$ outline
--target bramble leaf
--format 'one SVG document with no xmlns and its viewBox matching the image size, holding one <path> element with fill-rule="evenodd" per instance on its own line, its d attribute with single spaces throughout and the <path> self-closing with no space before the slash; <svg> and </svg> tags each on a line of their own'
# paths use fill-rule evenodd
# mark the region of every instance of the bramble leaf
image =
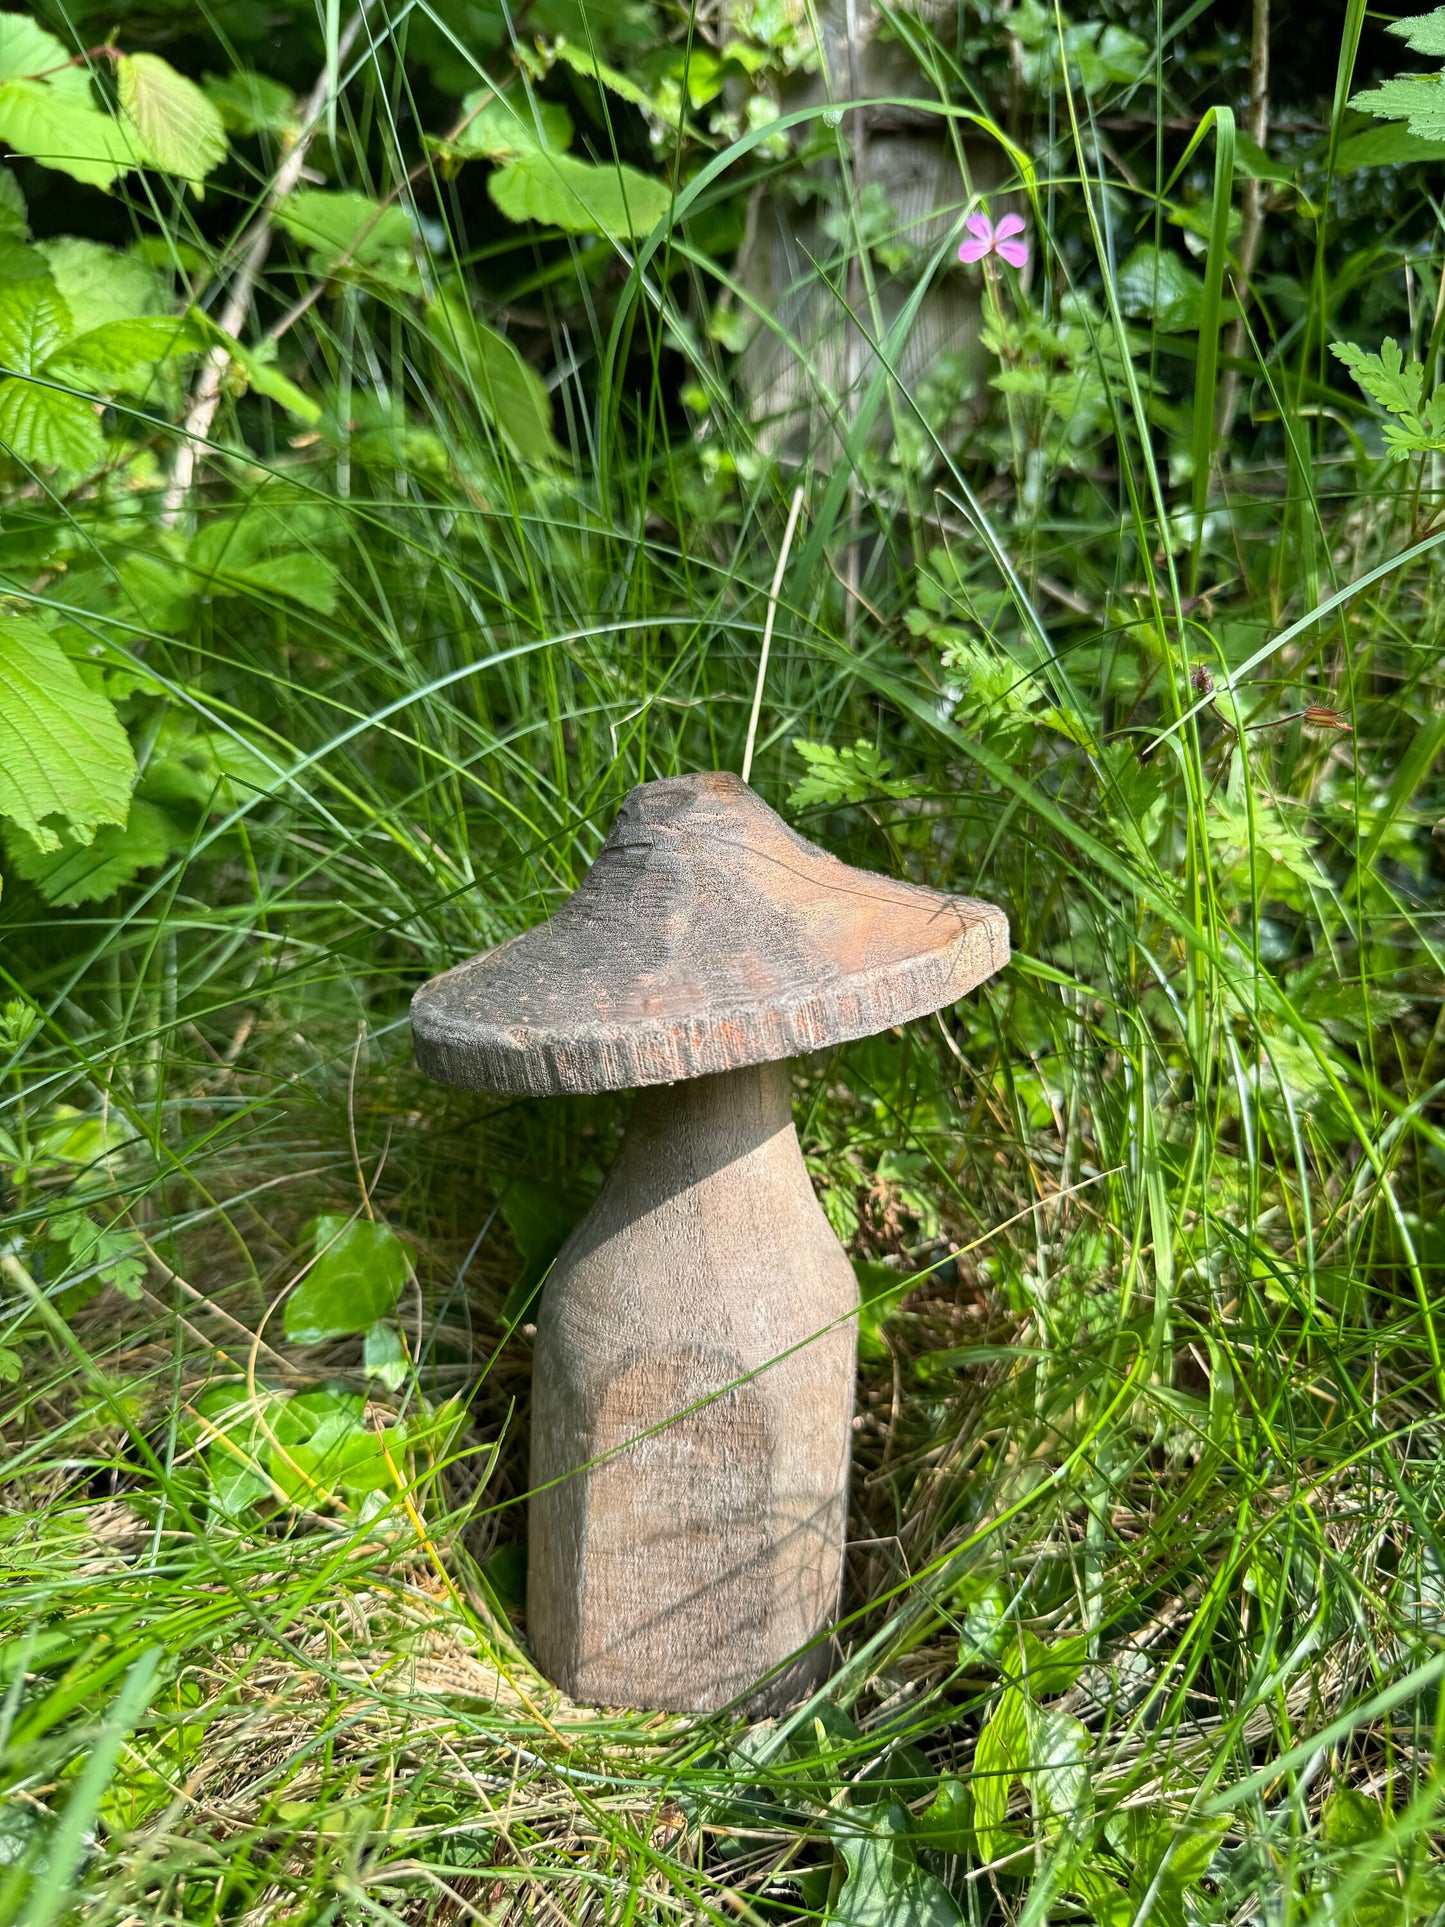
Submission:
<svg viewBox="0 0 1445 1927">
<path fill-rule="evenodd" d="M 33 617 L 0 617 L 0 813 L 24 829 L 42 850 L 59 848 L 60 837 L 48 819 L 59 818 L 79 840 L 87 841 L 101 824 L 125 824 L 136 766 L 130 743 L 107 697 L 88 686 L 48 632 Z"/>
<path fill-rule="evenodd" d="M 539 151 L 521 156 L 491 174 L 487 186 L 493 202 L 507 218 L 518 223 L 533 220 L 573 233 L 590 233 L 632 239 L 644 237 L 668 214 L 672 198 L 667 184 L 622 163 L 601 165 Z"/>
<path fill-rule="evenodd" d="M 460 159 L 481 158 L 506 161 L 523 154 L 541 152 L 565 153 L 573 136 L 573 120 L 564 105 L 538 100 L 520 92 L 499 94 L 484 90 L 468 95 L 463 102 L 463 123 L 455 139 L 445 144 L 448 152 Z"/>
<path fill-rule="evenodd" d="M 289 195 L 277 210 L 276 221 L 311 251 L 308 263 L 313 272 L 324 276 L 351 270 L 373 275 L 385 281 L 415 285 L 415 269 L 411 254 L 413 234 L 411 219 L 403 207 L 376 202 L 359 193 L 306 190 Z"/>
<path fill-rule="evenodd" d="M 25 375 L 38 371 L 73 331 L 69 307 L 47 277 L 8 282 L 0 291 L 0 365 L 7 373 Z"/>
<path fill-rule="evenodd" d="M 98 463 L 103 444 L 94 404 L 78 396 L 20 377 L 0 379 L 0 446 L 21 463 L 86 471 Z"/>
<path fill-rule="evenodd" d="M 519 460 L 545 466 L 563 454 L 553 435 L 551 402 L 543 381 L 509 340 L 476 317 L 461 299 L 444 294 L 426 307 L 427 329 L 470 384 L 481 409 Z"/>
<path fill-rule="evenodd" d="M 15 829 L 4 839 L 7 862 L 18 875 L 34 883 L 44 900 L 59 907 L 104 900 L 144 870 L 156 868 L 186 842 L 182 831 L 165 810 L 139 796 L 134 798 L 125 825 L 103 825 L 86 844 L 62 833 L 60 848 L 43 852 L 32 837 Z"/>
</svg>

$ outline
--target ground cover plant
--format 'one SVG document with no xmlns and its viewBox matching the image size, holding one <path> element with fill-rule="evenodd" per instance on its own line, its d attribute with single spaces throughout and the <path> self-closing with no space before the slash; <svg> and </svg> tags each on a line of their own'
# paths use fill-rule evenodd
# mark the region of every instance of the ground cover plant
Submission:
<svg viewBox="0 0 1445 1927">
<path fill-rule="evenodd" d="M 371 0 L 309 9 L 119 3 L 0 12 L 0 1179 L 0 1920 L 29 1922 L 993 1922 L 1420 1922 L 1445 1914 L 1438 1731 L 1445 1685 L 1440 860 L 1445 12 L 1400 21 L 1275 4 L 806 8 L 777 1 Z M 848 1583 L 828 1689 L 781 1721 L 683 1720 L 563 1702 L 527 1658 L 523 1564 L 531 1304 L 607 1163 L 621 1103 L 474 1099 L 424 1083 L 409 1060 L 406 1000 L 425 976 L 542 918 L 578 881 L 632 783 L 745 760 L 762 795 L 846 860 L 992 899 L 1011 917 L 1013 965 L 953 1012 L 800 1066 L 795 1112 L 810 1171 L 864 1286 Z"/>
</svg>

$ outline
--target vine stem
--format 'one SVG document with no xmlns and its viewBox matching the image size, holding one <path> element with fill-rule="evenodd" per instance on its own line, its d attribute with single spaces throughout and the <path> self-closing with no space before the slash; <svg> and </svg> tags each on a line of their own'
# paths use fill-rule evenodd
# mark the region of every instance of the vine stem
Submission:
<svg viewBox="0 0 1445 1927">
<path fill-rule="evenodd" d="M 274 213 L 299 181 L 312 142 L 320 127 L 330 91 L 331 65 L 314 84 L 303 111 L 301 131 L 279 167 L 251 231 L 217 323 L 231 337 L 239 337 L 250 310 L 256 285 L 272 244 Z M 221 382 L 232 357 L 220 344 L 209 351 L 202 362 L 181 428 L 181 438 L 162 505 L 161 526 L 174 527 L 184 509 L 220 403 Z M 369 0 L 364 0 L 338 39 L 338 63 L 349 54 L 366 16 Z"/>
</svg>

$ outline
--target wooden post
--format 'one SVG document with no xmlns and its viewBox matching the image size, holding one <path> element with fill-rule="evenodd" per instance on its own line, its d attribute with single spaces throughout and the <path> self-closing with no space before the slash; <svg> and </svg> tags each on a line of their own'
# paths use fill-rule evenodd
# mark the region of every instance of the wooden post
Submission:
<svg viewBox="0 0 1445 1927">
<path fill-rule="evenodd" d="M 714 773 L 644 784 L 629 795 L 591 872 L 549 921 L 421 987 L 411 1009 L 418 1059 L 433 1076 L 464 1087 L 535 1094 L 638 1087 L 633 1117 L 601 1196 L 558 1257 L 542 1297 L 535 1358 L 528 1623 L 540 1662 L 575 1699 L 704 1713 L 738 1699 L 755 1711 L 781 1707 L 823 1676 L 842 1568 L 858 1296 L 851 1268 L 813 1195 L 792 1123 L 786 1057 L 893 1026 L 951 1003 L 1008 961 L 1007 921 L 996 907 L 852 869 L 795 834 L 734 775 Z"/>
</svg>

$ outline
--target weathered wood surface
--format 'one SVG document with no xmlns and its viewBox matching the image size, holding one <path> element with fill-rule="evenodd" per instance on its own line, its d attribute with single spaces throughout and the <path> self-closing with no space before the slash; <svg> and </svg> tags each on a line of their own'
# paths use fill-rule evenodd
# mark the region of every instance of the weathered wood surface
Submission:
<svg viewBox="0 0 1445 1927">
<path fill-rule="evenodd" d="M 412 1002 L 417 1061 L 436 1079 L 462 1087 L 540 1095 L 664 1084 L 800 1054 L 880 1031 L 954 1002 L 1009 960 L 1007 919 L 997 907 L 853 869 L 796 834 L 734 774 L 717 772 L 654 781 L 630 792 L 593 867 L 551 920 L 427 983 Z"/>
<path fill-rule="evenodd" d="M 814 1197 L 792 1125 L 787 1068 L 775 1063 L 639 1094 L 620 1153 L 595 1205 L 559 1256 L 544 1290 L 535 1347 L 528 1599 L 528 1638 L 543 1669 L 575 1700 L 703 1713 L 745 1696 L 755 1712 L 776 1711 L 826 1676 L 828 1642 L 792 1660 L 836 1615 L 843 1556 L 858 1296 L 854 1273 Z"/>
</svg>

